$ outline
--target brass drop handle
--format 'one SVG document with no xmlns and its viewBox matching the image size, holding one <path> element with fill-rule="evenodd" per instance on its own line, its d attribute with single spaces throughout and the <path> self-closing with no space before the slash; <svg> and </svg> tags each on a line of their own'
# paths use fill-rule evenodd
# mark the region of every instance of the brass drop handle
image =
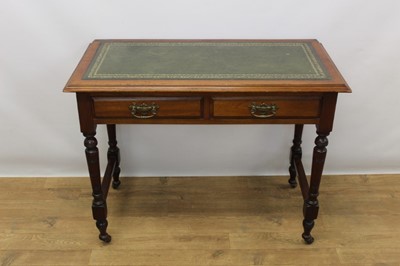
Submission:
<svg viewBox="0 0 400 266">
<path fill-rule="evenodd" d="M 270 104 L 264 103 L 258 104 L 254 102 L 249 105 L 249 109 L 252 116 L 259 118 L 266 118 L 274 116 L 279 108 L 278 107 L 276 104 Z"/>
<path fill-rule="evenodd" d="M 133 101 L 131 105 L 129 105 L 129 110 L 130 110 L 133 117 L 141 119 L 146 119 L 154 117 L 157 115 L 157 110 L 158 112 L 159 107 L 157 104 L 153 103 L 149 104 L 145 103 L 138 104 L 134 102 Z"/>
</svg>

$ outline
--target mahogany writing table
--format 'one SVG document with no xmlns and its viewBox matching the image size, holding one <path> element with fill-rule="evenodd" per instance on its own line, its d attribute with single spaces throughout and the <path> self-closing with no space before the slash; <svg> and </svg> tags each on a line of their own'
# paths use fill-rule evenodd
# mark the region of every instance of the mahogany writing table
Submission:
<svg viewBox="0 0 400 266">
<path fill-rule="evenodd" d="M 314 240 L 310 233 L 318 214 L 319 205 L 317 197 L 326 154 L 327 138 L 332 129 L 338 92 L 352 92 L 320 43 L 315 40 L 95 40 L 89 46 L 63 91 L 76 93 L 81 131 L 85 137 L 84 146 L 93 194 L 92 212 L 100 233 L 99 238 L 106 242 L 111 241 L 111 237 L 107 232 L 107 205 L 106 201 L 110 184 L 115 188 L 119 187 L 120 159 L 116 136 L 116 124 L 294 124 L 294 137 L 291 151 L 289 173 L 289 185 L 296 188 L 298 178 L 304 201 L 303 239 L 310 245 Z M 311 175 L 308 182 L 301 160 L 302 153 L 301 144 L 302 133 L 304 124 L 315 124 L 317 135 L 313 152 Z M 99 155 L 95 136 L 97 124 L 106 124 L 109 139 L 108 162 L 103 179 L 100 174 Z"/>
</svg>

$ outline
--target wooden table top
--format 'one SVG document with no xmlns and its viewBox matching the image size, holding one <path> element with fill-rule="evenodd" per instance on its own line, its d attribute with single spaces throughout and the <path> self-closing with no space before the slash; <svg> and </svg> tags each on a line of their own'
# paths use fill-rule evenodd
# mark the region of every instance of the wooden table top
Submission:
<svg viewBox="0 0 400 266">
<path fill-rule="evenodd" d="M 83 57 L 65 88 L 64 92 L 147 92 L 151 91 L 168 92 L 214 92 L 218 91 L 241 92 L 347 92 L 351 91 L 322 46 L 317 40 L 96 40 L 90 44 Z"/>
</svg>

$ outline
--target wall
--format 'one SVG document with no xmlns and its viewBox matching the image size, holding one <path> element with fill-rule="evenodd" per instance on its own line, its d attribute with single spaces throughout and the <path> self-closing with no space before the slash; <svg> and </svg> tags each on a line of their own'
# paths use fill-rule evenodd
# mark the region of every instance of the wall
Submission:
<svg viewBox="0 0 400 266">
<path fill-rule="evenodd" d="M 340 94 L 334 130 L 329 139 L 326 173 L 336 174 L 349 173 L 400 173 L 400 150 L 399 146 L 400 126 L 400 33 L 400 1 L 393 0 L 371 1 L 362 0 L 308 1 L 285 0 L 273 1 L 216 0 L 186 1 L 172 0 L 168 1 L 78 0 L 59 1 L 47 0 L 3 0 L 0 11 L 0 117 L 1 124 L 0 176 L 86 176 L 87 171 L 84 159 L 83 138 L 79 130 L 75 98 L 73 94 L 62 93 L 62 89 L 89 42 L 97 38 L 265 38 L 317 38 L 326 48 L 353 90 L 352 94 Z M 135 125 L 118 127 L 118 136 L 122 154 L 123 175 L 152 176 L 175 175 L 257 175 L 286 174 L 293 129 L 289 126 L 203 126 Z M 315 132 L 314 126 L 306 126 L 304 134 L 304 164 L 309 167 Z M 104 153 L 106 136 L 104 126 L 98 128 L 98 139 L 103 142 L 99 147 Z"/>
</svg>

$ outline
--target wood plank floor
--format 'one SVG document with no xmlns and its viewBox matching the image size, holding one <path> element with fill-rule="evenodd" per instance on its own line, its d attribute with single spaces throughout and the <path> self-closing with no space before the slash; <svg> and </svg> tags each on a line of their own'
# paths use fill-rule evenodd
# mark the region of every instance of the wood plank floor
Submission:
<svg viewBox="0 0 400 266">
<path fill-rule="evenodd" d="M 287 177 L 181 177 L 159 178 L 122 178 L 122 186 L 117 190 L 111 190 L 108 198 L 109 214 L 109 233 L 114 237 L 110 244 L 103 243 L 97 239 L 98 232 L 91 217 L 91 192 L 88 178 L 0 178 L 0 265 L 202 265 L 400 265 L 400 175 L 354 175 L 350 176 L 323 176 L 320 194 L 320 214 L 313 232 L 316 242 L 306 246 L 301 239 L 302 227 L 302 200 L 299 188 L 290 189 L 287 183 Z"/>
</svg>

